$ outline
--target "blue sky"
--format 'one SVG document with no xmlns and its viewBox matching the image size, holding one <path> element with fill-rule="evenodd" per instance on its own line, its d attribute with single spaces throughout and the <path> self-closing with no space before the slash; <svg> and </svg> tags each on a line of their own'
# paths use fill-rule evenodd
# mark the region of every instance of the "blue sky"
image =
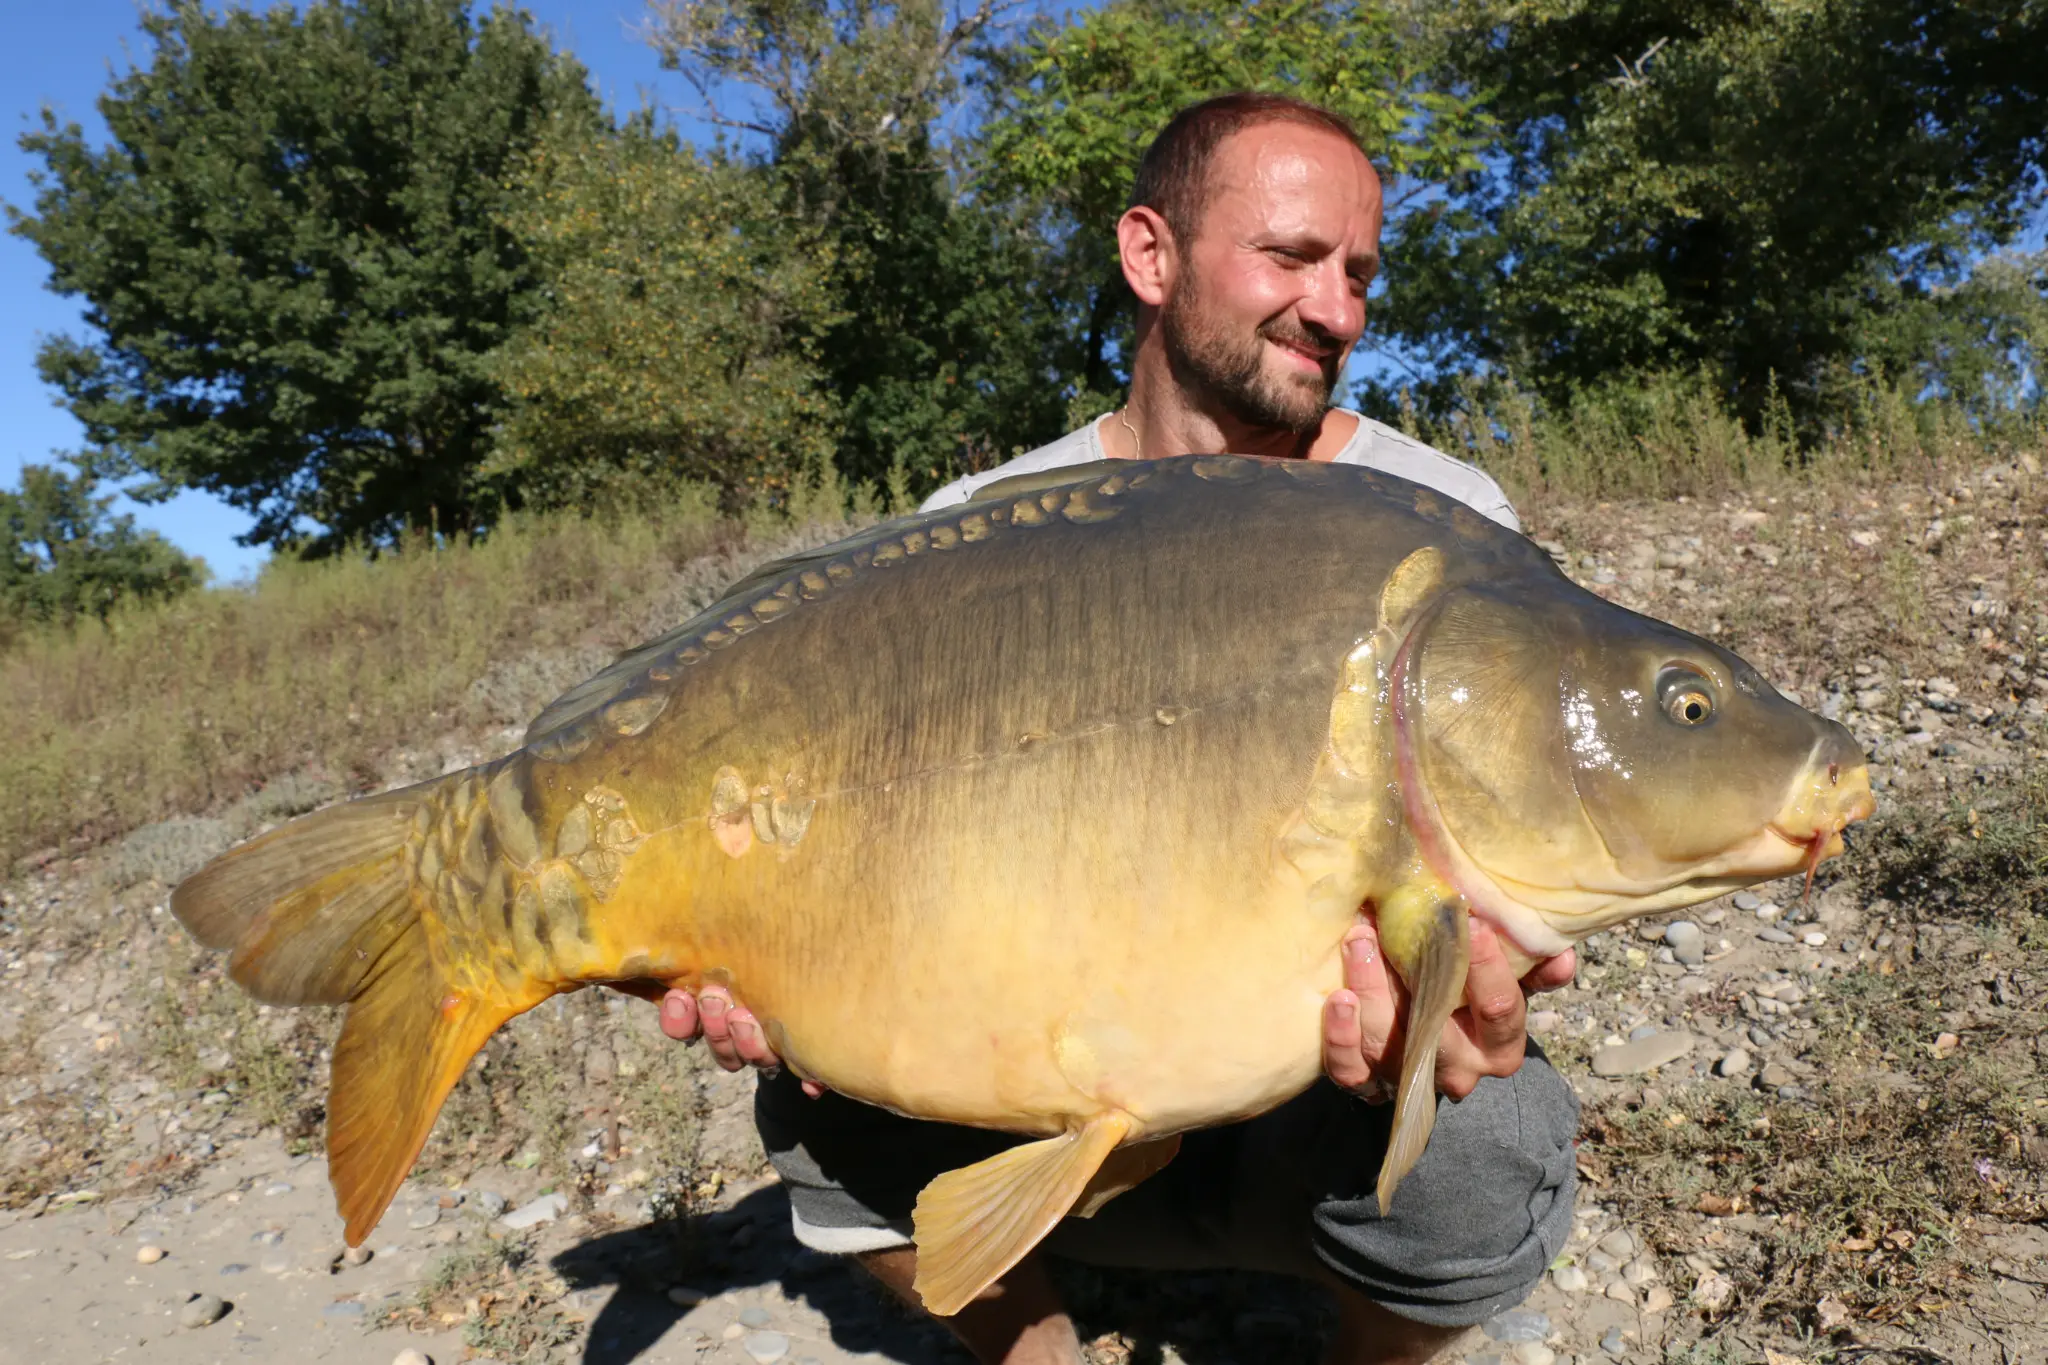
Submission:
<svg viewBox="0 0 2048 1365">
<path fill-rule="evenodd" d="M 25 209 L 33 202 L 28 172 L 40 163 L 18 149 L 17 136 L 37 125 L 37 111 L 46 103 L 86 128 L 89 137 L 105 139 L 94 103 L 113 71 L 127 68 L 129 55 L 146 58 L 148 46 L 139 33 L 135 0 L 63 0 L 22 6 L 10 19 L 7 44 L 0 46 L 0 115 L 6 134 L 0 142 L 0 199 Z M 0 235 L 0 487 L 16 487 L 20 467 L 82 445 L 82 431 L 35 375 L 34 357 L 41 336 L 84 331 L 77 302 L 46 291 L 47 270 L 29 242 L 11 235 Z M 645 94 L 661 104 L 685 108 L 695 103 L 693 93 L 678 76 L 661 71 L 654 53 L 630 32 L 646 12 L 641 0 L 528 0 L 526 6 L 553 35 L 558 46 L 574 52 L 590 69 L 601 97 L 619 109 L 636 107 Z M 139 521 L 205 558 L 221 581 L 252 573 L 265 556 L 233 542 L 251 523 L 246 515 L 207 495 L 190 490 L 168 503 L 154 506 L 122 504 Z"/>
</svg>

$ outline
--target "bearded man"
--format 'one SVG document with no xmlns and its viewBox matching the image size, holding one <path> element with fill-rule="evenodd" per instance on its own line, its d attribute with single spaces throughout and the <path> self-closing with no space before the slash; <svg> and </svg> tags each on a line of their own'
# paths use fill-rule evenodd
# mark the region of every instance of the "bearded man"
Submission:
<svg viewBox="0 0 2048 1365">
<path fill-rule="evenodd" d="M 1047 1253 L 1104 1265 L 1182 1269 L 1231 1267 L 1289 1274 L 1329 1287 L 1340 1309 L 1327 1365 L 1426 1361 L 1470 1327 L 1523 1299 L 1562 1247 L 1571 1223 L 1577 1102 L 1526 1034 L 1525 993 L 1571 980 L 1571 954 L 1541 964 L 1518 983 L 1490 930 L 1474 917 L 1467 1004 L 1444 1029 L 1436 1081 L 1445 1096 L 1430 1143 L 1390 1212 L 1372 1194 L 1390 1123 L 1383 1097 L 1401 1059 L 1397 995 L 1369 923 L 1354 929 L 1344 945 L 1346 984 L 1325 1002 L 1324 1083 L 1259 1119 L 1189 1134 L 1168 1167 L 1087 1219 L 1069 1219 L 979 1299 L 945 1322 L 981 1361 L 1017 1365 L 1079 1365 L 1081 1345 L 1044 1268 Z M 1351 410 L 1330 406 L 1333 390 L 1364 325 L 1366 296 L 1379 264 L 1382 187 L 1352 128 L 1335 114 L 1284 96 L 1235 93 L 1180 112 L 1145 153 L 1118 236 L 1123 271 L 1139 305 L 1128 403 L 1051 444 L 937 491 L 924 511 L 964 502 L 995 479 L 1090 461 L 1199 453 L 1233 453 L 1365 464 L 1431 486 L 1515 530 L 1519 522 L 1497 483 L 1478 470 Z M 763 1066 L 755 1112 L 763 1143 L 789 1194 L 797 1240 L 819 1251 L 850 1255 L 915 1308 L 910 1220 L 917 1193 L 937 1175 L 984 1159 L 1023 1138 L 896 1116 L 780 1074 L 756 1020 L 721 988 L 706 988 L 701 1002 L 678 990 L 663 1000 L 662 1027 L 673 1038 L 705 1037 L 723 1067 Z M 1215 1008 L 1251 1016 L 1260 1004 L 1223 997 Z"/>
</svg>

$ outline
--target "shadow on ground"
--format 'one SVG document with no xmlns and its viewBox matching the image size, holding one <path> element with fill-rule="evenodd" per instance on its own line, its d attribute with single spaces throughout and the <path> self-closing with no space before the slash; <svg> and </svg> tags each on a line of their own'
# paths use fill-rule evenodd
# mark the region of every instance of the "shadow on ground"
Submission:
<svg viewBox="0 0 2048 1365">
<path fill-rule="evenodd" d="M 577 1289 L 617 1286 L 589 1328 L 582 1365 L 625 1365 L 640 1360 L 688 1309 L 669 1300 L 667 1290 L 680 1283 L 710 1296 L 778 1281 L 786 1297 L 805 1303 L 828 1321 L 834 1346 L 849 1353 L 875 1353 L 918 1365 L 971 1365 L 971 1358 L 936 1324 L 912 1317 L 845 1259 L 814 1253 L 793 1240 L 785 1191 L 774 1185 L 747 1196 L 734 1207 L 687 1223 L 657 1222 L 593 1238 L 557 1255 L 552 1266 Z M 1054 1271 L 1096 1360 L 1141 1365 L 1177 1360 L 1190 1365 L 1230 1365 L 1269 1359 L 1314 1359 L 1334 1317 L 1321 1290 L 1283 1278 L 1240 1272 L 1180 1273 L 1111 1271 L 1056 1261 Z"/>
</svg>

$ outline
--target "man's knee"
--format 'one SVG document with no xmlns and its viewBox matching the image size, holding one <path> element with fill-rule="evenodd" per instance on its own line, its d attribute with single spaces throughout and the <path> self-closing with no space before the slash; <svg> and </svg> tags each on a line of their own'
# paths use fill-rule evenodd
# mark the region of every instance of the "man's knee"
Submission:
<svg viewBox="0 0 2048 1365">
<path fill-rule="evenodd" d="M 1421 1160 L 1400 1188 L 1391 1210 L 1382 1213 L 1374 1189 L 1381 1143 L 1340 1141 L 1336 1149 L 1372 1155 L 1331 1174 L 1313 1212 L 1315 1253 L 1328 1268 L 1368 1298 L 1411 1320 L 1443 1326 L 1462 1326 L 1482 1321 L 1527 1296 L 1562 1247 L 1571 1228 L 1578 1105 L 1568 1085 L 1532 1043 L 1528 1062 L 1511 1078 L 1488 1078 L 1464 1101 L 1440 1103 L 1435 1131 Z M 1384 1126 L 1383 1110 L 1364 1122 Z"/>
</svg>

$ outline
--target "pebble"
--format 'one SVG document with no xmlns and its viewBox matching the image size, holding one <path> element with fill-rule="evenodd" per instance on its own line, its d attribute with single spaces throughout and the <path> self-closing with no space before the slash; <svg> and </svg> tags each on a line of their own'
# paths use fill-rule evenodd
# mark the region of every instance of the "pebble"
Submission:
<svg viewBox="0 0 2048 1365">
<path fill-rule="evenodd" d="M 567 1210 L 568 1198 L 560 1192 L 541 1196 L 502 1217 L 503 1225 L 516 1231 L 552 1221 Z"/>
<path fill-rule="evenodd" d="M 1539 1010 L 1530 1013 L 1527 1018 L 1528 1032 L 1546 1034 L 1556 1031 L 1562 1024 L 1563 1016 L 1558 1010 Z"/>
<path fill-rule="evenodd" d="M 1747 1051 L 1741 1048 L 1735 1048 L 1726 1053 L 1716 1065 L 1717 1074 L 1726 1077 L 1746 1075 L 1750 1068 L 1752 1059 Z"/>
<path fill-rule="evenodd" d="M 167 1253 L 163 1247 L 152 1244 L 142 1246 L 136 1251 L 135 1258 L 138 1263 L 146 1265 L 153 1264 L 164 1259 Z"/>
<path fill-rule="evenodd" d="M 1690 921 L 1680 920 L 1665 926 L 1663 937 L 1677 962 L 1696 966 L 1704 961 L 1706 947 L 1704 933 L 1698 926 Z"/>
<path fill-rule="evenodd" d="M 393 1359 L 392 1365 L 433 1365 L 431 1358 L 417 1349 L 408 1348 L 398 1353 Z"/>
<path fill-rule="evenodd" d="M 1597 1244 L 1600 1251 L 1620 1261 L 1624 1261 L 1635 1256 L 1641 1248 L 1634 1236 L 1625 1229 L 1618 1229 L 1603 1236 Z"/>
<path fill-rule="evenodd" d="M 1764 903 L 1760 898 L 1752 892 L 1746 890 L 1736 892 L 1731 901 L 1737 910 L 1748 912 L 1753 912 L 1760 908 Z"/>
<path fill-rule="evenodd" d="M 1585 1292 L 1589 1283 L 1587 1275 L 1581 1267 L 1573 1264 L 1557 1266 L 1551 1272 L 1552 1281 L 1556 1288 L 1565 1293 L 1576 1294 Z"/>
<path fill-rule="evenodd" d="M 1760 1025 L 1752 1025 L 1746 1031 L 1746 1035 L 1752 1044 L 1760 1048 L 1769 1046 L 1774 1040 L 1771 1034 Z"/>
<path fill-rule="evenodd" d="M 1657 1272 L 1652 1261 L 1646 1257 L 1637 1257 L 1625 1266 L 1622 1273 L 1624 1282 L 1636 1288 L 1653 1281 L 1657 1278 Z"/>
<path fill-rule="evenodd" d="M 711 1297 L 707 1292 L 689 1286 L 677 1285 L 669 1288 L 666 1292 L 666 1296 L 671 1303 L 684 1307 L 693 1307 L 704 1302 Z"/>
<path fill-rule="evenodd" d="M 1801 940 L 1805 945 L 1816 947 L 1823 946 L 1827 941 L 1827 936 L 1825 932 L 1817 930 L 1812 930 L 1803 934 Z"/>
<path fill-rule="evenodd" d="M 441 1210 L 436 1204 L 428 1204 L 415 1210 L 408 1219 L 407 1225 L 409 1229 L 417 1231 L 432 1228 L 439 1220 Z"/>
<path fill-rule="evenodd" d="M 765 1328 L 770 1325 L 772 1318 L 768 1311 L 757 1306 L 744 1309 L 739 1316 L 739 1321 L 746 1327 L 756 1329 Z"/>
<path fill-rule="evenodd" d="M 1517 1365 L 1555 1365 L 1557 1358 L 1555 1352 L 1540 1343 L 1524 1343 L 1517 1345 L 1509 1358 Z"/>
<path fill-rule="evenodd" d="M 1675 1302 L 1675 1298 L 1671 1290 L 1661 1285 L 1653 1285 L 1646 1291 L 1642 1307 L 1644 1313 L 1655 1314 L 1669 1310 Z"/>
<path fill-rule="evenodd" d="M 1615 1279 L 1608 1282 L 1604 1287 L 1604 1295 L 1609 1299 L 1632 1305 L 1635 1303 L 1635 1295 L 1633 1290 L 1619 1279 Z"/>
<path fill-rule="evenodd" d="M 294 1259 L 289 1252 L 281 1248 L 272 1248 L 260 1260 L 259 1267 L 264 1273 L 276 1275 L 285 1274 L 294 1268 Z"/>
<path fill-rule="evenodd" d="M 228 1305 L 217 1295 L 203 1293 L 193 1295 L 180 1308 L 179 1321 L 181 1326 L 190 1329 L 204 1328 L 218 1321 L 228 1314 Z"/>
<path fill-rule="evenodd" d="M 362 1302 L 354 1300 L 344 1300 L 328 1304 L 322 1311 L 322 1317 L 331 1321 L 352 1321 L 362 1319 L 366 1314 L 366 1307 Z"/>
<path fill-rule="evenodd" d="M 749 1358 L 764 1365 L 770 1362 L 779 1361 L 788 1353 L 790 1346 L 789 1338 L 783 1333 L 772 1331 L 755 1331 L 745 1335 L 739 1345 Z"/>
<path fill-rule="evenodd" d="M 1766 1063 L 1759 1074 L 1760 1085 L 1771 1091 L 1795 1084 L 1795 1078 L 1791 1072 L 1781 1064 L 1774 1062 Z"/>
<path fill-rule="evenodd" d="M 1605 1045 L 1594 1052 L 1591 1065 L 1596 1076 L 1611 1077 L 1640 1073 L 1674 1061 L 1692 1051 L 1696 1041 L 1692 1035 L 1682 1030 L 1666 1031 L 1624 1043 Z"/>
<path fill-rule="evenodd" d="M 1552 1326 L 1549 1318 L 1543 1313 L 1527 1309 L 1514 1309 L 1501 1314 L 1485 1324 L 1484 1333 L 1490 1339 L 1508 1344 L 1540 1342 L 1551 1334 Z"/>
<path fill-rule="evenodd" d="M 279 1181 L 269 1184 L 264 1188 L 263 1193 L 266 1197 L 275 1197 L 290 1194 L 294 1187 L 288 1182 Z"/>
<path fill-rule="evenodd" d="M 474 1205 L 480 1209 L 486 1218 L 496 1218 L 503 1214 L 508 1206 L 508 1202 L 504 1196 L 492 1191 L 484 1191 L 474 1195 Z"/>
<path fill-rule="evenodd" d="M 246 1263 L 235 1262 L 224 1265 L 220 1268 L 220 1274 L 229 1276 L 243 1274 L 250 1268 Z"/>
<path fill-rule="evenodd" d="M 1796 941 L 1790 933 L 1774 928 L 1766 928 L 1758 931 L 1758 937 L 1763 941 L 1780 944 L 1791 944 Z"/>
<path fill-rule="evenodd" d="M 1602 1350 L 1609 1355 L 1618 1359 L 1627 1353 L 1627 1345 L 1620 1328 L 1611 1328 L 1602 1338 L 1600 1344 Z"/>
</svg>

